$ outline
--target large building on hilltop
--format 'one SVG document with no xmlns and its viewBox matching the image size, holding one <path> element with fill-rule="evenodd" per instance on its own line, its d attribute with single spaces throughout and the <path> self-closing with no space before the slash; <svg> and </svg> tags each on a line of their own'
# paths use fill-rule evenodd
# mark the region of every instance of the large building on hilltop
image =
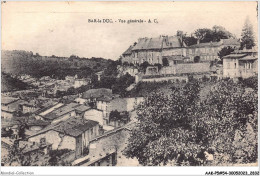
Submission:
<svg viewBox="0 0 260 176">
<path fill-rule="evenodd" d="M 134 45 L 129 47 L 122 55 L 123 56 L 122 60 L 123 64 L 125 62 L 136 64 L 140 64 L 146 61 L 151 64 L 155 64 L 157 63 L 162 64 L 163 57 L 168 56 L 178 55 L 181 56 L 186 56 L 186 48 L 185 50 L 186 45 L 183 41 L 181 37 L 177 36 L 159 36 L 161 37 L 153 38 L 139 38 L 137 43 Z"/>
<path fill-rule="evenodd" d="M 158 63 L 163 65 L 163 60 L 167 60 L 171 66 L 171 63 L 175 64 L 182 61 L 191 62 L 201 62 L 199 61 L 206 62 L 213 61 L 218 59 L 218 52 L 224 47 L 229 46 L 235 48 L 240 48 L 240 42 L 236 39 L 222 39 L 218 42 L 199 43 L 191 46 L 187 47 L 183 40 L 181 36 L 161 36 L 156 38 L 139 38 L 137 43 L 127 49 L 122 55 L 122 63 L 126 62 L 131 63 L 135 65 L 139 64 L 139 65 L 146 61 L 150 64 L 154 65 Z"/>
</svg>

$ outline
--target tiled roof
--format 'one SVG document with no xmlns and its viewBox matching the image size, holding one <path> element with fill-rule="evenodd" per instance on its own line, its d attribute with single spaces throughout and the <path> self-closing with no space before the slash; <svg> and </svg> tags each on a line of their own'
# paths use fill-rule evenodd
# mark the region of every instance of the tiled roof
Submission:
<svg viewBox="0 0 260 176">
<path fill-rule="evenodd" d="M 222 45 L 218 42 L 210 42 L 206 43 L 201 43 L 189 46 L 189 47 L 193 48 L 206 47 L 206 46 L 211 47 L 215 47 L 220 46 Z"/>
<path fill-rule="evenodd" d="M 80 105 L 76 107 L 75 110 L 78 111 L 83 112 L 89 109 L 90 109 L 90 107 L 85 105 Z"/>
<path fill-rule="evenodd" d="M 1 119 L 1 127 L 4 128 L 8 127 L 12 127 L 16 125 L 20 125 L 20 122 L 15 120 L 9 121 L 10 120 Z"/>
<path fill-rule="evenodd" d="M 238 59 L 241 60 L 256 60 L 258 58 L 251 56 L 247 55 L 249 56 L 245 56 L 245 57 Z"/>
<path fill-rule="evenodd" d="M 179 37 L 175 36 L 159 36 L 161 37 L 153 38 L 141 38 L 139 39 L 137 44 L 131 49 L 134 50 L 145 50 L 154 49 L 171 48 L 182 47 L 181 41 L 180 41 Z"/>
<path fill-rule="evenodd" d="M 29 126 L 46 126 L 50 124 L 50 122 L 48 122 L 41 120 L 32 120 L 34 121 L 30 121 L 26 124 Z"/>
<path fill-rule="evenodd" d="M 74 110 L 75 110 L 76 107 L 79 106 L 77 103 L 71 103 L 67 104 L 58 108 L 59 109 L 56 109 L 53 111 L 49 113 L 44 116 L 43 117 L 43 118 L 51 120 L 55 119 L 61 116 Z"/>
<path fill-rule="evenodd" d="M 19 100 L 19 98 L 9 97 L 2 96 L 1 100 L 1 104 L 9 104 L 18 100 Z"/>
<path fill-rule="evenodd" d="M 207 47 L 207 46 L 210 47 L 215 47 L 223 45 L 240 45 L 239 41 L 236 39 L 222 39 L 218 42 L 213 42 L 201 43 L 189 46 L 192 48 Z"/>
<path fill-rule="evenodd" d="M 251 49 L 235 50 L 234 53 L 257 53 L 258 52 L 256 47 L 255 47 Z"/>
<path fill-rule="evenodd" d="M 72 117 L 68 119 L 69 120 L 59 122 L 55 124 L 52 124 L 48 126 L 42 130 L 35 134 L 29 137 L 29 138 L 46 132 L 52 130 L 56 131 L 60 133 L 74 137 L 76 137 L 83 133 L 89 129 L 94 127 L 94 126 L 98 125 L 98 122 L 77 117 Z"/>
<path fill-rule="evenodd" d="M 19 141 L 19 148 L 21 149 L 21 153 L 24 154 L 37 150 L 42 149 L 48 146 L 48 145 L 52 145 L 50 144 L 45 144 L 41 145 L 37 143 L 33 143 L 28 141 Z"/>
<path fill-rule="evenodd" d="M 222 39 L 224 45 L 240 45 L 240 43 L 238 39 Z"/>
<path fill-rule="evenodd" d="M 148 49 L 148 46 L 151 38 L 141 38 L 137 41 L 139 42 L 134 46 L 132 50 L 137 50 Z"/>
<path fill-rule="evenodd" d="M 131 55 L 132 54 L 132 50 L 133 46 L 131 46 L 121 55 Z"/>
<path fill-rule="evenodd" d="M 98 89 L 91 89 L 87 91 L 82 94 L 82 98 L 85 99 L 92 98 L 90 97 L 96 98 L 104 96 L 110 96 L 112 95 L 112 91 L 113 90 L 104 88 L 100 88 Z"/>
<path fill-rule="evenodd" d="M 169 48 L 175 48 L 182 47 L 181 41 L 179 37 L 175 36 L 166 36 L 164 41 L 163 43 L 163 47 L 164 49 Z"/>
<path fill-rule="evenodd" d="M 241 58 L 247 55 L 245 54 L 231 54 L 223 57 L 224 58 Z"/>
<path fill-rule="evenodd" d="M 113 94 L 112 96 L 104 96 L 97 98 L 97 101 L 102 101 L 109 102 L 114 99 L 117 98 L 119 98 L 121 96 L 117 94 Z"/>
</svg>

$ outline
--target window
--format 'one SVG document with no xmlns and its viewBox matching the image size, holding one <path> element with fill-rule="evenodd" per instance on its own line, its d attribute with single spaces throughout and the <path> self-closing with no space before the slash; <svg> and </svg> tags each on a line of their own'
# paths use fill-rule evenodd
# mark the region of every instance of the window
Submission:
<svg viewBox="0 0 260 176">
<path fill-rule="evenodd" d="M 236 63 L 234 63 L 235 67 L 236 70 Z"/>
</svg>

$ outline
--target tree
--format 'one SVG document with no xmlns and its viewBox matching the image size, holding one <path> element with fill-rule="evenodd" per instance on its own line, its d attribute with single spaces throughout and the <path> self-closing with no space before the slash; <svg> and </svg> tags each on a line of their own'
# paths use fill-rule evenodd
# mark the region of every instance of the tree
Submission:
<svg viewBox="0 0 260 176">
<path fill-rule="evenodd" d="M 193 36 L 192 35 L 190 36 L 184 35 L 183 38 L 184 43 L 188 46 L 189 46 L 193 45 L 197 43 L 197 39 Z"/>
<path fill-rule="evenodd" d="M 255 46 L 255 42 L 253 30 L 253 27 L 248 17 L 247 17 L 245 21 L 245 23 L 243 27 L 241 37 L 242 37 L 241 40 L 241 48 L 247 47 L 246 48 L 246 49 L 250 49 Z"/>
<path fill-rule="evenodd" d="M 23 124 L 20 124 L 18 131 L 18 135 L 21 139 L 25 139 L 26 135 L 25 134 L 25 130 L 28 129 L 29 129 L 29 128 L 26 122 L 20 122 Z"/>
<path fill-rule="evenodd" d="M 257 91 L 246 92 L 244 86 L 239 83 L 235 83 L 231 80 L 225 80 L 218 82 L 213 85 L 214 89 L 209 92 L 206 99 L 200 99 L 199 93 L 200 87 L 197 82 L 193 80 L 182 87 L 175 87 L 172 91 L 171 95 L 167 96 L 161 93 L 155 93 L 148 97 L 137 109 L 138 122 L 132 131 L 128 145 L 125 150 L 126 157 L 136 157 L 141 165 L 166 165 L 171 162 L 177 165 L 220 165 L 224 162 L 230 164 L 256 162 L 257 158 L 256 154 L 257 148 L 256 138 L 257 132 L 257 112 L 258 108 L 257 103 Z M 211 163 L 207 161 L 207 153 L 213 155 L 214 159 Z M 235 133 L 243 132 L 240 136 Z M 245 149 L 238 151 L 244 147 Z"/>
<path fill-rule="evenodd" d="M 8 154 L 6 158 L 3 160 L 7 160 L 6 161 L 10 166 L 14 165 L 19 166 L 30 166 L 33 161 L 29 160 L 25 160 L 23 154 L 22 155 L 22 150 L 23 149 L 19 148 L 19 142 L 17 139 L 15 142 L 14 140 L 14 145 L 11 146 L 8 152 Z"/>
<path fill-rule="evenodd" d="M 112 84 L 111 89 L 112 87 L 112 92 L 118 94 L 122 95 L 120 96 L 125 96 L 127 92 L 126 93 L 126 88 L 130 86 L 130 85 L 134 83 L 135 79 L 135 78 L 128 73 L 126 73 L 126 74 L 116 79 L 115 81 L 111 82 Z"/>
<path fill-rule="evenodd" d="M 224 28 L 225 27 L 215 25 L 214 27 L 213 25 L 212 32 L 212 39 L 213 37 L 212 41 L 215 42 L 221 41 L 219 40 L 221 39 L 227 39 L 235 36 L 232 35 L 234 34 L 232 34 Z"/>
<path fill-rule="evenodd" d="M 202 43 L 209 42 L 219 42 L 221 38 L 222 39 L 227 39 L 235 36 L 224 28 L 225 27 L 215 25 L 215 26 L 212 27 L 212 29 L 204 28 L 197 29 L 194 33 L 195 37 Z"/>
<path fill-rule="evenodd" d="M 196 35 L 197 40 L 199 40 L 201 42 L 208 42 L 212 40 L 210 39 L 212 34 L 212 31 L 210 29 L 206 28 L 200 28 L 202 29 L 197 29 L 194 33 L 195 37 Z"/>
<path fill-rule="evenodd" d="M 129 63 L 128 62 L 124 62 L 123 65 L 124 66 L 129 66 Z"/>
<path fill-rule="evenodd" d="M 223 57 L 230 54 L 234 51 L 234 48 L 229 46 L 222 48 L 218 53 L 219 58 L 221 59 L 221 63 L 223 63 Z"/>
<path fill-rule="evenodd" d="M 109 116 L 109 120 L 112 121 L 117 121 L 121 119 L 121 117 L 120 113 L 116 110 L 115 111 L 111 111 Z"/>
<path fill-rule="evenodd" d="M 70 87 L 69 89 L 68 87 L 67 94 L 68 95 L 76 94 L 74 93 L 76 92 L 74 87 Z"/>
<path fill-rule="evenodd" d="M 13 130 L 11 129 L 7 130 L 4 128 L 2 128 L 1 131 L 1 137 L 7 137 L 11 138 L 13 134 Z"/>
<path fill-rule="evenodd" d="M 197 82 L 189 83 L 183 88 L 177 88 L 173 91 L 171 96 L 167 96 L 162 93 L 153 93 L 152 96 L 147 97 L 143 104 L 140 105 L 137 112 L 138 116 L 138 122 L 131 135 L 127 148 L 125 150 L 126 157 L 136 157 L 141 165 L 165 165 L 170 161 L 175 160 L 178 165 L 182 165 L 182 163 L 188 161 L 193 165 L 198 165 L 197 161 L 194 159 L 199 152 L 201 152 L 199 142 L 196 142 L 197 136 L 190 129 L 190 122 L 192 118 L 193 108 L 195 108 L 195 101 L 198 97 L 199 86 Z"/>
</svg>

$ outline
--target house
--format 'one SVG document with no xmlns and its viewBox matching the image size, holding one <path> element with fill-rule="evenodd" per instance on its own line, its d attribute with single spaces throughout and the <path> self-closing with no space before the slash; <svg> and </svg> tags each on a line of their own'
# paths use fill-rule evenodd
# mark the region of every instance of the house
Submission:
<svg viewBox="0 0 260 176">
<path fill-rule="evenodd" d="M 122 62 L 127 62 L 136 65 L 144 63 L 146 61 L 150 64 L 154 65 L 155 64 L 163 64 L 163 56 L 172 56 L 177 55 L 186 56 L 186 48 L 185 50 L 186 45 L 183 41 L 181 36 L 159 36 L 161 37 L 153 38 L 139 38 L 137 43 L 133 46 L 131 46 L 123 53 Z"/>
<path fill-rule="evenodd" d="M 36 104 L 32 102 L 27 102 L 29 103 L 22 103 L 20 104 L 21 110 L 23 114 L 29 113 L 33 113 L 40 109 Z"/>
<path fill-rule="evenodd" d="M 36 114 L 36 119 L 41 120 L 47 121 L 52 123 L 56 123 L 60 121 L 65 120 L 73 116 L 76 116 L 76 112 L 75 108 L 80 105 L 76 103 L 74 103 L 73 102 L 68 104 L 59 103 L 50 108 L 46 110 L 46 109 L 42 112 L 40 112 L 37 116 Z"/>
<path fill-rule="evenodd" d="M 243 78 L 247 78 L 253 76 L 257 76 L 258 70 L 258 58 L 257 51 L 256 49 L 252 49 L 248 50 L 244 49 L 245 50 L 236 51 L 229 55 L 223 57 L 223 77 L 235 78 L 239 78 L 239 77 Z"/>
<path fill-rule="evenodd" d="M 95 109 L 87 109 L 84 113 L 83 115 L 84 119 L 88 120 L 92 120 L 97 122 L 102 126 L 104 125 L 103 112 L 101 110 Z"/>
<path fill-rule="evenodd" d="M 58 123 L 52 124 L 35 134 L 29 137 L 28 136 L 28 141 L 33 142 L 40 143 L 41 140 L 45 140 L 47 142 L 51 144 L 53 150 L 68 149 L 75 151 L 74 156 L 75 159 L 82 155 L 85 151 L 89 144 L 89 141 L 96 137 L 100 135 L 100 130 L 98 122 L 77 117 L 71 117 L 65 121 L 61 121 Z"/>
<path fill-rule="evenodd" d="M 44 108 L 38 112 L 38 113 L 35 117 L 37 120 L 42 119 L 40 120 L 44 120 L 44 117 L 48 114 L 64 105 L 63 103 L 57 103 L 55 104 L 50 106 L 46 108 Z"/>
<path fill-rule="evenodd" d="M 74 86 L 73 84 L 74 88 L 78 88 L 84 85 L 88 85 L 91 81 L 90 79 L 76 79 L 74 82 Z"/>
<path fill-rule="evenodd" d="M 79 95 L 79 97 L 75 99 L 75 103 L 76 102 L 80 104 L 94 103 L 96 102 L 97 98 L 98 98 L 102 97 L 107 96 L 111 97 L 115 95 L 112 94 L 112 90 L 110 89 L 102 88 L 98 88 L 100 89 L 91 89 Z"/>
<path fill-rule="evenodd" d="M 75 107 L 75 111 L 77 116 L 84 116 L 84 113 L 89 110 L 91 109 L 91 107 L 84 105 L 80 105 Z"/>
<path fill-rule="evenodd" d="M 24 100 L 20 100 L 19 98 L 10 97 L 2 96 L 1 99 L 1 117 L 5 119 L 10 119 L 14 117 L 15 113 L 18 113 L 16 112 L 20 111 L 20 104 L 25 102 Z"/>
<path fill-rule="evenodd" d="M 6 118 L 10 119 L 14 116 L 15 110 L 13 109 L 11 109 L 11 104 L 12 104 L 18 101 L 19 100 L 18 98 L 8 97 L 3 97 L 2 95 L 1 102 L 1 117 L 5 118 L 3 119 L 8 119 Z M 18 110 L 18 107 L 17 108 Z"/>
<path fill-rule="evenodd" d="M 97 76 L 98 81 L 102 80 L 101 79 L 101 77 L 104 73 L 104 71 L 101 71 L 94 74 Z"/>
<path fill-rule="evenodd" d="M 41 140 L 40 143 L 25 141 L 18 141 L 18 146 L 22 155 L 23 155 L 25 162 L 26 160 L 36 162 L 40 160 L 41 157 L 42 159 L 48 155 L 50 150 L 51 150 L 51 144 L 47 143 L 45 140 Z M 41 162 L 42 161 L 38 162 L 41 163 Z M 41 165 L 40 163 L 39 165 Z"/>
<path fill-rule="evenodd" d="M 128 143 L 128 140 L 131 134 L 131 131 L 134 126 L 134 123 L 129 123 L 121 127 L 107 132 L 97 137 L 92 139 L 89 143 L 89 152 L 88 156 L 83 157 L 76 160 L 71 164 L 74 166 L 124 166 L 128 166 L 130 165 L 135 166 L 139 164 L 139 162 L 135 159 L 131 159 L 126 158 L 123 154 L 123 150 L 124 150 Z"/>
<path fill-rule="evenodd" d="M 68 104 L 67 104 L 49 113 L 42 118 L 46 119 L 44 120 L 51 121 L 51 123 L 56 123 L 60 121 L 63 121 L 70 118 L 71 117 L 76 116 L 76 113 L 75 108 L 80 105 L 76 104 L 78 103 L 70 103 Z"/>
<path fill-rule="evenodd" d="M 134 66 L 127 66 L 123 65 L 125 66 L 118 65 L 117 68 L 118 73 L 119 73 L 117 77 L 124 76 L 122 75 L 128 74 L 134 77 L 135 75 L 139 73 L 138 69 Z"/>
<path fill-rule="evenodd" d="M 132 63 L 132 50 L 134 46 L 131 45 L 122 55 L 123 56 L 122 63 L 127 62 L 128 63 Z"/>
<path fill-rule="evenodd" d="M 113 151 L 110 151 L 103 155 L 99 156 L 94 159 L 90 161 L 89 160 L 89 156 L 85 157 L 88 159 L 82 158 L 81 158 L 73 162 L 73 165 L 80 166 L 116 166 L 117 162 L 117 158 L 116 154 L 117 154 L 115 150 L 111 150 Z"/>
<path fill-rule="evenodd" d="M 74 82 L 76 78 L 76 74 L 75 76 L 69 76 L 69 75 L 65 77 L 65 80 L 70 82 Z"/>
<path fill-rule="evenodd" d="M 236 49 L 240 47 L 240 43 L 238 39 L 222 39 L 218 42 L 199 43 L 199 42 L 197 44 L 187 47 L 187 57 L 189 57 L 191 62 L 197 62 L 204 61 L 208 62 L 210 61 L 214 61 L 217 59 L 219 59 L 218 54 L 219 51 L 223 48 L 229 46 Z"/>
<path fill-rule="evenodd" d="M 44 128 L 49 125 L 50 125 L 50 122 L 45 121 L 41 120 L 29 120 L 27 123 L 28 129 L 25 129 L 25 134 L 28 136 L 30 136 L 36 133 Z"/>
<path fill-rule="evenodd" d="M 102 110 L 103 112 L 104 122 L 105 126 L 107 124 L 109 124 L 109 116 L 112 111 L 116 111 L 121 112 L 125 111 L 128 112 L 133 111 L 137 105 L 141 103 L 143 101 L 143 97 L 125 98 L 101 97 L 97 99 L 97 109 Z"/>
</svg>

